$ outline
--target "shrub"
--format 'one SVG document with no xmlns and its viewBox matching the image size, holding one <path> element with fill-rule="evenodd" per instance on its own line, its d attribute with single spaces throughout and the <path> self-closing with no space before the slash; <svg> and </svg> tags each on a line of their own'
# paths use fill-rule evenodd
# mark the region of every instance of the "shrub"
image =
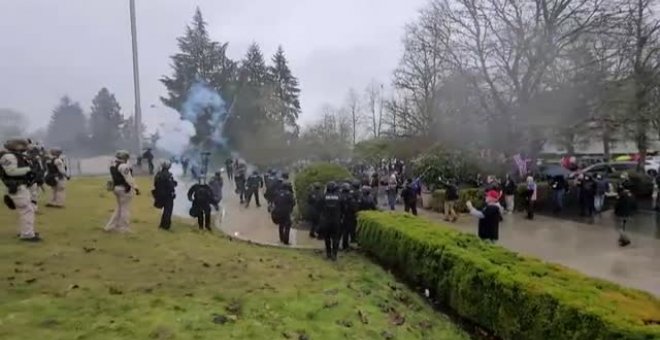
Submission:
<svg viewBox="0 0 660 340">
<path fill-rule="evenodd" d="M 459 190 L 459 199 L 455 207 L 456 212 L 468 212 L 466 204 L 468 200 L 472 202 L 475 208 L 479 209 L 483 207 L 485 203 L 485 194 L 483 189 L 477 188 L 467 188 Z M 445 190 L 435 190 L 432 194 L 431 209 L 440 212 L 444 212 Z"/>
<path fill-rule="evenodd" d="M 375 212 L 361 212 L 358 219 L 360 246 L 386 266 L 401 274 L 409 283 L 428 289 L 437 300 L 465 318 L 505 339 L 660 339 L 660 301 L 649 294 L 631 289 L 627 289 L 606 281 L 588 277 L 565 267 L 522 256 L 495 245 L 480 240 L 472 235 L 461 233 L 424 219 L 406 214 Z"/>
<path fill-rule="evenodd" d="M 294 187 L 299 217 L 306 219 L 309 209 L 307 205 L 307 198 L 310 186 L 315 182 L 320 182 L 323 186 L 330 181 L 339 181 L 352 177 L 349 171 L 345 168 L 339 165 L 328 163 L 316 163 L 310 165 L 295 175 L 295 180 Z"/>
<path fill-rule="evenodd" d="M 432 190 L 440 186 L 438 178 L 449 179 L 453 179 L 460 183 L 472 182 L 480 171 L 478 166 L 475 161 L 464 152 L 456 150 L 448 150 L 436 145 L 433 149 L 417 158 L 413 163 L 414 169 L 414 176 L 420 176 L 423 182 Z"/>
</svg>

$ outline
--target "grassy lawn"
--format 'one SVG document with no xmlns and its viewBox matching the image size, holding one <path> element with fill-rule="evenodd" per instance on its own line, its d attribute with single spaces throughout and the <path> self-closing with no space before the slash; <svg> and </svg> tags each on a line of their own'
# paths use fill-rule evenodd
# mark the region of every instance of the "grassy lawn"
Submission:
<svg viewBox="0 0 660 340">
<path fill-rule="evenodd" d="M 63 210 L 42 210 L 36 227 L 46 241 L 40 244 L 22 244 L 16 239 L 15 214 L 2 207 L 0 214 L 0 338 L 7 339 L 282 339 L 463 339 L 470 338 L 445 317 L 429 308 L 423 300 L 376 265 L 357 254 L 342 256 L 337 263 L 326 262 L 319 253 L 259 247 L 196 231 L 184 221 L 178 221 L 171 233 L 156 230 L 159 212 L 152 208 L 146 179 L 142 180 L 143 195 L 133 203 L 133 234 L 106 234 L 102 230 L 114 207 L 114 197 L 104 190 L 105 178 L 76 179 L 69 184 L 68 208 Z"/>
</svg>

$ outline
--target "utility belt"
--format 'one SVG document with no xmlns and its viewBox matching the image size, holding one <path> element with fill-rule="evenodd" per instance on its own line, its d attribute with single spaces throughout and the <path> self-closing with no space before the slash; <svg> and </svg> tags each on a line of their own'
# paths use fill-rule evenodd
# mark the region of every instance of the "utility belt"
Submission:
<svg viewBox="0 0 660 340">
<path fill-rule="evenodd" d="M 2 181 L 7 188 L 9 194 L 13 195 L 17 193 L 19 188 L 21 185 L 25 185 L 27 187 L 31 186 L 34 182 L 34 181 L 27 178 L 6 178 L 2 180 Z"/>
</svg>

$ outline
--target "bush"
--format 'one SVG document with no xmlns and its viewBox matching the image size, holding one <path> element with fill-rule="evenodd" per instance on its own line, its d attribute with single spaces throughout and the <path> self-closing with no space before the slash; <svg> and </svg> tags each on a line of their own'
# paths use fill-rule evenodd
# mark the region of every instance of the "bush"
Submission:
<svg viewBox="0 0 660 340">
<path fill-rule="evenodd" d="M 466 204 L 468 200 L 472 202 L 475 208 L 479 209 L 483 207 L 485 203 L 485 194 L 482 188 L 467 188 L 459 190 L 459 198 L 456 204 L 455 209 L 457 213 L 464 213 L 468 212 Z M 432 194 L 431 209 L 438 212 L 444 212 L 445 190 L 435 190 Z"/>
<path fill-rule="evenodd" d="M 358 219 L 360 246 L 387 267 L 401 274 L 411 284 L 429 289 L 433 297 L 463 317 L 489 330 L 504 339 L 660 339 L 660 301 L 649 294 L 631 289 L 627 289 L 606 281 L 588 277 L 565 267 L 522 256 L 495 245 L 480 240 L 472 235 L 462 233 L 411 215 L 376 212 L 361 212 Z"/>
<path fill-rule="evenodd" d="M 308 166 L 298 173 L 295 176 L 294 190 L 299 214 L 299 217 L 306 219 L 309 209 L 307 205 L 307 198 L 310 186 L 315 182 L 320 182 L 323 186 L 330 181 L 338 181 L 353 177 L 351 173 L 345 168 L 339 165 L 328 163 L 316 163 Z"/>
<path fill-rule="evenodd" d="M 428 152 L 422 155 L 413 162 L 414 170 L 414 176 L 419 176 L 426 185 L 432 190 L 439 187 L 439 177 L 445 180 L 450 179 L 456 180 L 459 183 L 468 183 L 475 180 L 480 170 L 475 161 L 464 152 L 456 150 L 446 150 L 438 145 Z"/>
</svg>

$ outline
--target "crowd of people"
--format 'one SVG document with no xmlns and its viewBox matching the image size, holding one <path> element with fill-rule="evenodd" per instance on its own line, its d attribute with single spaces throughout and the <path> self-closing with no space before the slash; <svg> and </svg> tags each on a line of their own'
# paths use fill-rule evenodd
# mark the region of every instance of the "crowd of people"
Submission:
<svg viewBox="0 0 660 340">
<path fill-rule="evenodd" d="M 18 212 L 19 240 L 29 242 L 38 242 L 42 240 L 41 236 L 35 229 L 35 216 L 38 209 L 38 200 L 41 192 L 45 192 L 44 184 L 52 189 L 52 197 L 45 207 L 58 208 L 64 208 L 66 197 L 66 183 L 70 178 L 67 163 L 60 148 L 54 147 L 48 150 L 38 143 L 29 139 L 8 139 L 4 144 L 4 148 L 0 153 L 0 177 L 7 190 L 3 198 L 4 203 L 9 209 Z"/>
<path fill-rule="evenodd" d="M 356 240 L 357 213 L 362 210 L 377 209 L 379 196 L 386 198 L 383 206 L 393 210 L 400 201 L 405 211 L 416 215 L 422 184 L 419 178 L 406 177 L 406 164 L 398 160 L 383 161 L 379 167 L 352 166 L 353 174 L 357 180 L 312 184 L 305 199 L 308 209 L 304 214 L 311 224 L 310 236 L 325 240 L 327 258 L 336 260 L 339 248 L 348 250 Z M 296 203 L 288 172 L 271 169 L 261 174 L 256 170 L 248 173 L 248 166 L 240 160 L 230 158 L 225 161 L 223 169 L 214 173 L 208 181 L 206 177 L 208 160 L 199 166 L 194 161 L 191 173 L 196 183 L 187 190 L 187 197 L 191 204 L 190 215 L 197 219 L 199 229 L 211 231 L 213 211 L 220 212 L 223 197 L 224 177 L 233 182 L 238 200 L 248 209 L 254 200 L 255 207 L 260 208 L 262 194 L 272 221 L 277 225 L 280 243 L 290 244 L 291 215 Z M 52 188 L 53 195 L 47 207 L 64 208 L 66 183 L 70 178 L 62 150 L 58 148 L 48 150 L 34 142 L 24 139 L 11 139 L 4 144 L 5 150 L 0 152 L 1 178 L 8 190 L 3 199 L 7 207 L 18 212 L 21 240 L 35 242 L 41 241 L 41 236 L 33 229 L 39 194 L 45 185 Z M 487 176 L 482 184 L 485 195 L 483 208 L 478 210 L 467 201 L 470 214 L 479 218 L 478 236 L 493 241 L 497 240 L 499 223 L 505 214 L 513 213 L 516 204 L 523 203 L 528 219 L 533 219 L 538 188 L 533 176 L 528 176 L 523 183 L 523 202 L 515 202 L 521 186 L 508 174 L 502 182 L 494 176 Z M 625 246 L 631 242 L 624 232 L 635 205 L 629 177 L 624 173 L 618 187 L 614 188 L 607 179 L 599 175 L 578 174 L 574 182 L 582 215 L 589 217 L 599 214 L 603 209 L 606 196 L 617 197 L 614 212 L 619 219 L 620 245 Z M 117 207 L 105 227 L 105 231 L 129 231 L 130 205 L 134 196 L 140 194 L 129 160 L 130 153 L 119 150 L 109 169 L 111 178 L 107 188 L 115 195 Z M 163 210 L 158 228 L 170 230 L 177 182 L 170 170 L 173 161 L 163 161 L 154 176 L 152 195 L 155 207 Z M 456 205 L 460 196 L 457 182 L 451 179 L 438 179 L 444 190 L 444 214 L 447 221 L 457 221 Z M 555 213 L 564 210 L 564 198 L 569 187 L 567 179 L 559 174 L 550 180 L 552 202 Z M 151 175 L 155 170 L 152 151 L 148 148 L 140 158 L 148 163 Z M 186 175 L 189 160 L 182 157 L 179 161 Z"/>
</svg>

